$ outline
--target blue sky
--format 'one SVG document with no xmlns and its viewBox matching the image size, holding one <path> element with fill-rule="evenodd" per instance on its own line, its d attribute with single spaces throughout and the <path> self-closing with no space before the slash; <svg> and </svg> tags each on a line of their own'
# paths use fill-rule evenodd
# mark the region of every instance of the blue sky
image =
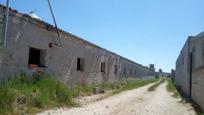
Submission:
<svg viewBox="0 0 204 115">
<path fill-rule="evenodd" d="M 204 0 L 51 0 L 57 21 L 60 28 L 83 38 L 102 47 L 117 53 L 138 63 L 145 65 L 152 63 L 156 64 L 156 69 L 161 68 L 165 71 L 170 71 L 171 68 L 174 68 L 176 59 L 188 36 L 191 35 L 196 35 L 204 30 Z M 53 24 L 46 0 L 11 0 L 11 7 L 16 9 L 21 12 L 26 13 L 30 12 L 31 10 L 35 10 L 36 14 L 43 20 Z M 5 4 L 6 0 L 0 0 L 0 3 Z"/>
</svg>

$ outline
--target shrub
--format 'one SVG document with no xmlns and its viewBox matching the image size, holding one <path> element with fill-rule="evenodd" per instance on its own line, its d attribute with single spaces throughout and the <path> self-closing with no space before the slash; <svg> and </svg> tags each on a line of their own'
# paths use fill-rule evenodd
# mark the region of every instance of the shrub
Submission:
<svg viewBox="0 0 204 115">
<path fill-rule="evenodd" d="M 42 109 L 50 107 L 54 107 L 59 105 L 62 106 L 69 106 L 75 104 L 72 100 L 72 94 L 70 88 L 61 82 L 57 80 L 56 80 L 50 76 L 43 75 L 39 76 L 33 76 L 32 79 L 31 79 L 24 74 L 19 74 L 12 78 L 0 84 L 0 112 L 3 113 L 8 114 L 19 108 L 26 108 L 28 109 L 24 111 L 30 110 L 30 108 L 38 108 Z"/>
<path fill-rule="evenodd" d="M 60 103 L 65 103 L 63 102 L 68 103 L 72 103 L 72 95 L 71 91 L 66 85 L 59 83 L 57 83 L 56 90 L 56 97 Z"/>
<path fill-rule="evenodd" d="M 37 95 L 37 96 L 33 98 L 33 103 L 34 107 L 42 108 L 45 107 L 46 102 L 44 97 L 42 96 L 44 95 Z"/>
<path fill-rule="evenodd" d="M 9 111 L 13 111 L 14 107 L 15 97 L 16 99 L 15 95 L 14 90 L 10 88 L 6 87 L 1 87 L 0 90 L 0 113 L 3 113 Z"/>
</svg>

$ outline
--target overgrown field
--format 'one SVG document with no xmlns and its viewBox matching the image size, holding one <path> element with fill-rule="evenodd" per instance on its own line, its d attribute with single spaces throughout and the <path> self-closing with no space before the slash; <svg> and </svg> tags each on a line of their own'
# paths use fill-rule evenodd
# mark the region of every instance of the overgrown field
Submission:
<svg viewBox="0 0 204 115">
<path fill-rule="evenodd" d="M 0 114 L 13 115 L 33 114 L 44 110 L 56 107 L 72 107 L 77 105 L 74 101 L 74 97 L 79 96 L 86 96 L 91 95 L 95 92 L 96 88 L 98 89 L 99 93 L 103 93 L 108 90 L 113 90 L 113 94 L 116 94 L 122 92 L 120 91 L 129 90 L 136 88 L 158 81 L 159 80 L 155 78 L 153 79 L 144 80 L 138 79 L 133 79 L 129 80 L 125 83 L 121 84 L 112 84 L 104 83 L 97 85 L 78 85 L 74 87 L 71 88 L 59 81 L 50 76 L 42 75 L 38 75 L 31 77 L 29 77 L 24 74 L 20 74 L 4 82 L 0 83 Z"/>
</svg>

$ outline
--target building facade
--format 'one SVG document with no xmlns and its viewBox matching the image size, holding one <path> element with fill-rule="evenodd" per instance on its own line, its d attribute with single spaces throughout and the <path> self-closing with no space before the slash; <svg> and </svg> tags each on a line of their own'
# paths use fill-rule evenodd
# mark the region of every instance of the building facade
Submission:
<svg viewBox="0 0 204 115">
<path fill-rule="evenodd" d="M 0 51 L 0 79 L 5 79 L 16 74 L 20 72 L 24 72 L 30 75 L 36 73 L 41 73 L 50 74 L 57 77 L 57 79 L 61 80 L 69 85 L 84 84 L 95 84 L 103 82 L 120 82 L 130 77 L 147 78 L 154 75 L 154 70 L 148 68 L 118 55 L 114 53 L 93 44 L 76 36 L 62 30 L 59 30 L 62 38 L 63 43 L 63 47 L 59 47 L 59 41 L 55 27 L 49 24 L 38 19 L 33 18 L 26 14 L 19 13 L 16 10 L 10 9 L 8 25 L 8 34 L 5 48 L 2 47 L 3 42 L 4 20 L 5 8 L 2 4 L 0 7 L 0 44 L 1 42 Z"/>
<path fill-rule="evenodd" d="M 196 36 L 190 36 L 187 40 L 184 46 L 181 51 L 179 56 L 176 62 L 175 81 L 176 84 L 178 88 L 186 97 L 190 99 L 194 102 L 199 105 L 202 110 L 204 110 L 204 66 L 204 33 L 201 33 Z"/>
</svg>

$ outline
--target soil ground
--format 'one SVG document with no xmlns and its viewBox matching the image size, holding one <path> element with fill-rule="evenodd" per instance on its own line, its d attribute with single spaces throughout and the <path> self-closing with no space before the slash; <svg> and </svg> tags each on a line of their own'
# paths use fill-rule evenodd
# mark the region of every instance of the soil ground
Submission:
<svg viewBox="0 0 204 115">
<path fill-rule="evenodd" d="M 196 113 L 191 105 L 187 103 L 181 103 L 179 98 L 174 98 L 171 93 L 169 93 L 166 89 L 167 82 L 166 82 L 162 84 L 156 89 L 157 90 L 152 92 L 148 92 L 148 87 L 152 84 L 136 89 L 122 92 L 122 93 L 115 95 L 109 97 L 99 101 L 90 102 L 92 101 L 85 101 L 88 100 L 94 100 L 99 97 L 99 95 L 94 97 L 95 96 L 85 98 L 81 98 L 80 101 L 82 102 L 82 106 L 75 108 L 65 108 L 49 110 L 42 113 L 39 113 L 39 115 L 92 115 L 196 115 Z"/>
</svg>

